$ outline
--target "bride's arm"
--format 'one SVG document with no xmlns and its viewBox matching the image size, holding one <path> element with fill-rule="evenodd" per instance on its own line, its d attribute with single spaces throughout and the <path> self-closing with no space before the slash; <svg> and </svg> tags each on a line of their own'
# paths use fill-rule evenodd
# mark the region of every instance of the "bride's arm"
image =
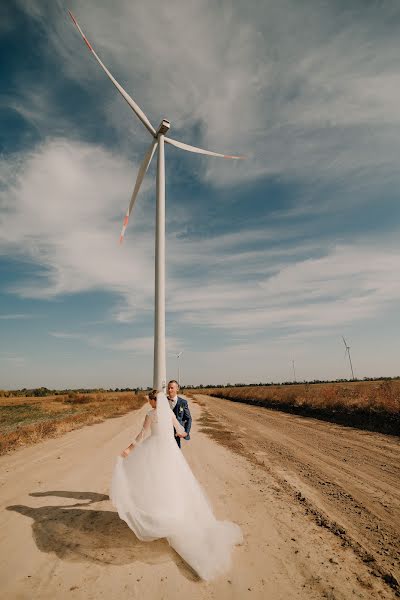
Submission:
<svg viewBox="0 0 400 600">
<path fill-rule="evenodd" d="M 141 442 L 150 428 L 151 424 L 151 416 L 147 414 L 146 416 L 141 430 L 132 443 L 125 449 L 121 452 L 121 457 L 126 457 L 133 449 L 133 448 Z"/>
<path fill-rule="evenodd" d="M 176 418 L 175 414 L 172 412 L 172 417 L 173 425 L 178 436 L 181 437 L 185 437 L 188 435 L 187 434 L 184 428 L 178 421 Z"/>
</svg>

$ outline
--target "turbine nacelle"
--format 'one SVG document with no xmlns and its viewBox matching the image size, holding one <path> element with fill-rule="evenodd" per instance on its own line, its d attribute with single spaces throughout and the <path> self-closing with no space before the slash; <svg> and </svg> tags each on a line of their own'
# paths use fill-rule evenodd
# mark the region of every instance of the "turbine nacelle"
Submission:
<svg viewBox="0 0 400 600">
<path fill-rule="evenodd" d="M 157 139 L 160 134 L 165 135 L 167 134 L 170 128 L 170 123 L 168 120 L 164 119 L 163 119 L 160 124 L 158 129 L 155 134 L 155 136 Z"/>
</svg>

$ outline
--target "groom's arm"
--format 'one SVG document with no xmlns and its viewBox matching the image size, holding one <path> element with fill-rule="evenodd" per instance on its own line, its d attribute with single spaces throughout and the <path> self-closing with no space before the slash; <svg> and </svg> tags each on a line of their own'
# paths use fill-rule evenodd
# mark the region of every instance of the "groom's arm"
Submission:
<svg viewBox="0 0 400 600">
<path fill-rule="evenodd" d="M 188 404 L 186 400 L 184 404 L 184 409 L 183 416 L 184 416 L 183 420 L 185 424 L 185 430 L 189 436 L 192 423 L 192 419 Z"/>
</svg>

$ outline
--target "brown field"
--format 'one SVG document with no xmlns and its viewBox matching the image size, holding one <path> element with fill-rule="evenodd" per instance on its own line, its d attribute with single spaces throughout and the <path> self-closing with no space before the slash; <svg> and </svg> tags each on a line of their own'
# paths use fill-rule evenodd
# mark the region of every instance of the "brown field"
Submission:
<svg viewBox="0 0 400 600">
<path fill-rule="evenodd" d="M 106 392 L 84 393 L 70 392 L 66 394 L 41 397 L 24 397 L 20 396 L 8 397 L 0 397 L 0 455 L 4 454 L 19 447 L 36 443 L 46 438 L 59 436 L 66 432 L 84 426 L 102 422 L 106 419 L 119 416 L 142 407 L 146 401 L 145 393 L 121 392 Z"/>
<path fill-rule="evenodd" d="M 189 390 L 193 393 L 201 392 L 214 397 L 224 398 L 232 401 L 281 410 L 287 412 L 304 415 L 370 430 L 399 435 L 400 431 L 400 380 L 382 380 L 378 381 L 364 381 L 360 382 L 303 384 L 282 385 L 211 388 L 200 390 Z"/>
<path fill-rule="evenodd" d="M 357 382 L 258 386 L 252 386 L 216 388 L 202 388 L 202 392 L 211 396 L 223 398 L 233 401 L 305 415 L 371 430 L 400 435 L 400 380 L 382 380 Z M 22 446 L 36 443 L 46 438 L 59 436 L 66 432 L 138 409 L 145 403 L 145 393 L 123 392 L 102 392 L 78 393 L 73 391 L 64 394 L 41 397 L 0 395 L 0 455 Z M 196 389 L 187 392 L 197 393 Z"/>
</svg>

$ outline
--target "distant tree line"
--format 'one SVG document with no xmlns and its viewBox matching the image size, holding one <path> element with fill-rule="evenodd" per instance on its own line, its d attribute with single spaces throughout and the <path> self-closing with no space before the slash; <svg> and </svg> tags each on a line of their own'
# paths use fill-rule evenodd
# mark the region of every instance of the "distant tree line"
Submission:
<svg viewBox="0 0 400 600">
<path fill-rule="evenodd" d="M 144 388 L 140 387 L 132 388 L 90 388 L 58 389 L 51 389 L 44 387 L 37 388 L 24 388 L 16 390 L 0 390 L 0 397 L 42 397 L 58 395 L 67 395 L 72 392 L 80 394 L 87 394 L 111 392 L 131 392 L 136 394 L 142 391 L 152 390 L 152 387 Z"/>
<path fill-rule="evenodd" d="M 50 389 L 46 387 L 32 388 L 28 389 L 24 388 L 16 390 L 0 390 L 0 397 L 9 397 L 14 396 L 26 397 L 30 396 L 35 397 L 43 397 L 57 395 L 67 395 L 72 392 L 83 394 L 88 393 L 123 392 L 131 392 L 136 394 L 142 391 L 149 391 L 153 387 L 149 387 L 103 388 L 83 388 L 65 389 L 61 390 L 57 389 Z M 188 389 L 223 388 L 240 387 L 251 387 L 286 386 L 304 384 L 347 383 L 365 381 L 382 381 L 399 380 L 400 376 L 392 377 L 365 377 L 362 379 L 346 379 L 324 380 L 315 379 L 313 380 L 275 382 L 243 383 L 241 382 L 237 383 L 217 384 L 212 383 L 195 385 L 187 384 L 184 387 Z"/>
<path fill-rule="evenodd" d="M 315 379 L 313 380 L 274 382 L 243 383 L 241 382 L 237 383 L 217 384 L 204 384 L 194 385 L 186 384 L 184 388 L 193 389 L 219 388 L 246 387 L 257 387 L 280 386 L 286 386 L 303 384 L 307 384 L 311 385 L 314 384 L 337 383 L 348 383 L 366 381 L 382 381 L 399 380 L 400 376 L 388 377 L 365 377 L 361 379 L 356 378 L 354 379 L 345 379 L 345 378 L 330 380 L 323 380 Z"/>
</svg>

